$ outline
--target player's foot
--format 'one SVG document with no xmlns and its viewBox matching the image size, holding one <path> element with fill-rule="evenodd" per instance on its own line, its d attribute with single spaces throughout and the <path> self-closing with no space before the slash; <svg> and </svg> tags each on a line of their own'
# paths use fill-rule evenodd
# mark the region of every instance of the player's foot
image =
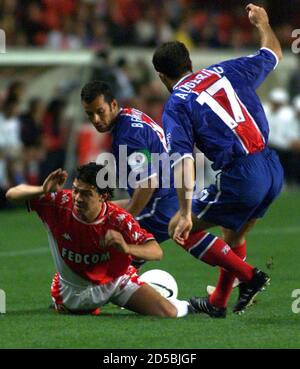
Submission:
<svg viewBox="0 0 300 369">
<path fill-rule="evenodd" d="M 255 268 L 254 273 L 252 279 L 248 282 L 241 282 L 239 285 L 239 296 L 237 301 L 233 308 L 233 313 L 240 314 L 244 312 L 244 310 L 252 304 L 255 297 L 259 292 L 265 289 L 267 285 L 269 285 L 270 281 L 270 277 L 265 273 Z"/>
<path fill-rule="evenodd" d="M 212 305 L 209 301 L 208 297 L 192 297 L 192 298 L 188 300 L 189 304 L 189 312 L 192 313 L 203 313 L 207 314 L 211 317 L 216 318 L 225 318 L 226 316 L 226 308 L 219 308 L 215 306 Z"/>
</svg>

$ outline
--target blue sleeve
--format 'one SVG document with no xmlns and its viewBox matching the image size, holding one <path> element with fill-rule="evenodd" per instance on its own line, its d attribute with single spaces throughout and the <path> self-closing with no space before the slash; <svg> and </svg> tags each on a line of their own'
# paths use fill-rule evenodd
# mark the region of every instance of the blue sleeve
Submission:
<svg viewBox="0 0 300 369">
<path fill-rule="evenodd" d="M 137 183 L 157 174 L 157 170 L 155 166 L 152 165 L 151 158 L 151 153 L 157 152 L 157 148 L 155 148 L 155 141 L 156 137 L 152 137 L 153 134 L 151 129 L 145 126 L 141 127 L 137 126 L 135 127 L 131 127 L 122 131 L 122 133 L 119 137 L 118 141 L 118 145 L 126 145 L 127 153 L 127 162 L 129 169 L 132 178 L 136 178 L 136 183 Z"/>
<path fill-rule="evenodd" d="M 216 71 L 218 67 L 223 67 L 224 73 L 232 83 L 247 83 L 251 85 L 254 89 L 257 89 L 271 71 L 275 69 L 278 63 L 278 59 L 275 53 L 269 49 L 265 48 L 262 48 L 256 53 L 248 56 L 230 60 L 218 64 L 216 69 Z M 214 66 L 208 69 L 214 69 Z"/>
<path fill-rule="evenodd" d="M 188 114 L 183 107 L 178 106 L 176 107 L 172 104 L 165 108 L 163 115 L 163 126 L 167 142 L 169 153 L 171 155 L 180 154 L 181 158 L 189 156 L 193 158 L 194 140 L 193 126 Z"/>
</svg>

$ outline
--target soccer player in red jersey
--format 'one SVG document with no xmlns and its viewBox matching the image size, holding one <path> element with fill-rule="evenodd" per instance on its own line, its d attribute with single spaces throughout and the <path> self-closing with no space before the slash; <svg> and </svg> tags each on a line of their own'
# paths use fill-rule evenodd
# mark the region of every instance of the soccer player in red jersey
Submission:
<svg viewBox="0 0 300 369">
<path fill-rule="evenodd" d="M 55 308 L 60 312 L 99 314 L 99 307 L 110 302 L 141 314 L 168 317 L 179 317 L 188 314 L 188 302 L 174 299 L 168 300 L 147 284 L 140 281 L 135 268 L 130 265 L 133 257 L 148 260 L 159 260 L 162 256 L 162 250 L 152 235 L 143 229 L 139 225 L 129 213 L 108 201 L 113 191 L 107 186 L 98 186 L 97 175 L 103 166 L 93 163 L 89 163 L 78 168 L 73 184 L 72 190 L 62 190 L 68 174 L 61 169 L 54 171 L 47 177 L 42 186 L 34 186 L 23 184 L 10 188 L 6 195 L 7 199 L 12 201 L 27 200 L 29 209 L 36 211 L 43 222 L 48 232 L 49 243 L 56 270 L 51 289 L 51 293 Z"/>
</svg>

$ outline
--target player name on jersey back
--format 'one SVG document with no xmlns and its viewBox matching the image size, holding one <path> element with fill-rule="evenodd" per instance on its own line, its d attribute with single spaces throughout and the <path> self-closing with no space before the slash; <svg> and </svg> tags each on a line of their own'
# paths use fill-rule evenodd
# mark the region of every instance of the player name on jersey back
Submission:
<svg viewBox="0 0 300 369">
<path fill-rule="evenodd" d="M 217 72 L 221 72 L 223 71 L 221 67 L 219 67 L 219 69 L 216 67 L 216 72 L 211 71 L 203 69 L 195 74 L 193 74 L 189 77 L 182 83 L 178 82 L 174 89 L 179 91 L 174 94 L 179 97 L 184 100 L 185 100 L 188 94 L 192 92 L 199 92 L 200 90 L 204 90 L 209 85 L 218 79 L 219 79 Z"/>
</svg>

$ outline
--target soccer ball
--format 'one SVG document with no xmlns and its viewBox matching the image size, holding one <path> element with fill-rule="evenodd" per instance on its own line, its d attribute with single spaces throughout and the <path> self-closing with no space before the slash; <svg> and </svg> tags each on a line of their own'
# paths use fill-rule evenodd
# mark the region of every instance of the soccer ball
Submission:
<svg viewBox="0 0 300 369">
<path fill-rule="evenodd" d="M 178 292 L 178 288 L 177 283 L 173 276 L 167 272 L 162 270 L 156 269 L 155 269 L 147 271 L 140 276 L 140 280 L 145 282 L 148 284 L 163 296 L 168 299 L 172 298 L 177 298 Z"/>
</svg>

